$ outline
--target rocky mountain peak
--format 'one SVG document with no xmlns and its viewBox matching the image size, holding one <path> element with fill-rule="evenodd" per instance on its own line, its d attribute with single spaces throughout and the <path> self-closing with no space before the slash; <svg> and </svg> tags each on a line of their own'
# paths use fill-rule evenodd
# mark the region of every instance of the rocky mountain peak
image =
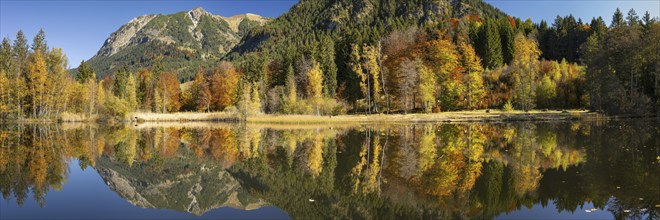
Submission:
<svg viewBox="0 0 660 220">
<path fill-rule="evenodd" d="M 128 64 L 129 68 L 134 69 L 142 68 L 151 66 L 156 59 L 169 59 L 167 68 L 173 67 L 184 74 L 191 74 L 193 68 L 187 69 L 185 65 L 179 65 L 184 62 L 197 61 L 204 62 L 222 57 L 235 46 L 248 31 L 255 27 L 263 25 L 271 19 L 252 14 L 227 17 L 213 14 L 200 7 L 191 10 L 170 14 L 144 15 L 133 19 L 123 25 L 108 38 L 94 57 L 90 59 L 89 63 L 96 72 L 98 77 L 103 77 L 114 72 L 116 68 Z"/>
<path fill-rule="evenodd" d="M 187 13 L 188 17 L 190 18 L 194 25 L 195 28 L 203 15 L 210 15 L 212 14 L 206 11 L 201 7 L 198 7 L 193 9 Z"/>
</svg>

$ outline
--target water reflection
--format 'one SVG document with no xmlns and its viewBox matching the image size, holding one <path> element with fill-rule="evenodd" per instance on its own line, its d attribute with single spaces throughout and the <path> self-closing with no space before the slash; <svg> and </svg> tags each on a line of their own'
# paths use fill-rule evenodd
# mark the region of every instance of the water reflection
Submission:
<svg viewBox="0 0 660 220">
<path fill-rule="evenodd" d="M 611 213 L 615 218 L 659 218 L 660 190 L 660 130 L 654 121 L 625 121 L 617 122 L 577 123 L 441 124 L 378 125 L 357 127 L 303 126 L 291 129 L 284 126 L 220 124 L 144 125 L 103 128 L 91 125 L 9 125 L 0 130 L 0 189 L 5 199 L 14 198 L 19 205 L 32 198 L 42 206 L 47 206 L 46 192 L 59 190 L 66 182 L 71 161 L 78 161 L 78 167 L 95 169 L 110 189 L 135 206 L 146 208 L 168 209 L 200 215 L 220 207 L 250 210 L 272 204 L 297 219 L 320 218 L 478 218 L 489 219 L 539 204 L 545 207 L 552 204 L 557 210 L 583 216 L 594 210 L 582 210 L 587 203 Z"/>
</svg>

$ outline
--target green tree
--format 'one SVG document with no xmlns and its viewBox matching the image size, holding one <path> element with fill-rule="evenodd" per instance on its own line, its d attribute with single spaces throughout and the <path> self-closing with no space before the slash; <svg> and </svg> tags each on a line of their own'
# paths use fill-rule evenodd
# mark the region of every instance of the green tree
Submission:
<svg viewBox="0 0 660 220">
<path fill-rule="evenodd" d="M 84 83 L 89 79 L 95 80 L 95 75 L 96 75 L 92 68 L 88 65 L 88 63 L 83 60 L 77 69 L 77 81 L 82 84 L 83 83 Z"/>
<path fill-rule="evenodd" d="M 42 53 L 48 53 L 49 48 L 48 48 L 46 40 L 45 31 L 44 33 L 43 29 L 40 29 L 33 39 L 33 43 L 31 48 L 33 52 L 37 52 L 38 51 Z"/>
<path fill-rule="evenodd" d="M 548 108 L 553 106 L 555 99 L 557 95 L 556 91 L 557 87 L 554 81 L 548 75 L 544 75 L 546 76 L 543 76 L 537 88 L 536 93 L 536 102 L 540 108 Z"/>
<path fill-rule="evenodd" d="M 127 100 L 126 99 L 128 94 L 126 93 L 127 89 L 126 88 L 128 81 L 129 75 L 131 75 L 130 70 L 129 70 L 127 65 L 124 65 L 124 66 L 116 71 L 114 78 L 114 83 L 112 89 L 114 95 L 121 99 Z"/>
<path fill-rule="evenodd" d="M 614 14 L 611 22 L 611 26 L 609 27 L 614 28 L 620 27 L 624 25 L 625 25 L 624 18 L 622 13 L 619 8 L 617 8 Z"/>
<path fill-rule="evenodd" d="M 480 30 L 477 44 L 479 53 L 483 60 L 483 64 L 484 68 L 493 69 L 501 66 L 504 60 L 502 53 L 502 42 L 503 42 L 500 38 L 500 34 L 497 25 L 492 21 L 487 20 Z"/>
<path fill-rule="evenodd" d="M 512 25 L 509 21 L 508 19 L 504 20 L 500 20 L 499 25 L 499 30 L 502 48 L 502 54 L 503 62 L 506 64 L 510 63 L 513 58 L 515 52 L 514 49 L 514 39 L 515 35 L 514 30 Z"/>
</svg>

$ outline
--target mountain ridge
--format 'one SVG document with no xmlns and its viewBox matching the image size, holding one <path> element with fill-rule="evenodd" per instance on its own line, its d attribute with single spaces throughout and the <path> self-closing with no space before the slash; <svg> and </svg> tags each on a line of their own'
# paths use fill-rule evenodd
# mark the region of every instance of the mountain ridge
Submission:
<svg viewBox="0 0 660 220">
<path fill-rule="evenodd" d="M 249 13 L 236 15 L 228 17 L 212 14 L 199 6 L 191 10 L 169 14 L 149 14 L 136 17 L 120 27 L 107 38 L 94 57 L 89 60 L 90 64 L 100 78 L 113 73 L 116 68 L 126 65 L 131 69 L 146 68 L 154 66 L 156 62 L 165 63 L 167 69 L 191 72 L 197 71 L 179 63 L 184 62 L 190 64 L 191 61 L 198 66 L 203 66 L 204 61 L 220 59 L 240 41 L 252 28 L 263 25 L 272 19 Z"/>
</svg>

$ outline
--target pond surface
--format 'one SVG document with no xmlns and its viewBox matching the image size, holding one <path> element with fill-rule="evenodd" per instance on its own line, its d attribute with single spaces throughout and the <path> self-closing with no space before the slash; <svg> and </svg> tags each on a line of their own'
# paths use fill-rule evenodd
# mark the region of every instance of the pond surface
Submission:
<svg viewBox="0 0 660 220">
<path fill-rule="evenodd" d="M 660 219 L 660 128 L 655 120 L 628 120 L 607 122 L 422 124 L 365 125 L 300 125 L 294 126 L 197 123 L 181 124 L 148 124 L 101 127 L 97 125 L 1 125 L 0 130 L 0 189 L 4 198 L 0 203 L 0 219 L 75 219 L 86 218 L 121 219 L 265 219 L 513 219 Z"/>
</svg>

